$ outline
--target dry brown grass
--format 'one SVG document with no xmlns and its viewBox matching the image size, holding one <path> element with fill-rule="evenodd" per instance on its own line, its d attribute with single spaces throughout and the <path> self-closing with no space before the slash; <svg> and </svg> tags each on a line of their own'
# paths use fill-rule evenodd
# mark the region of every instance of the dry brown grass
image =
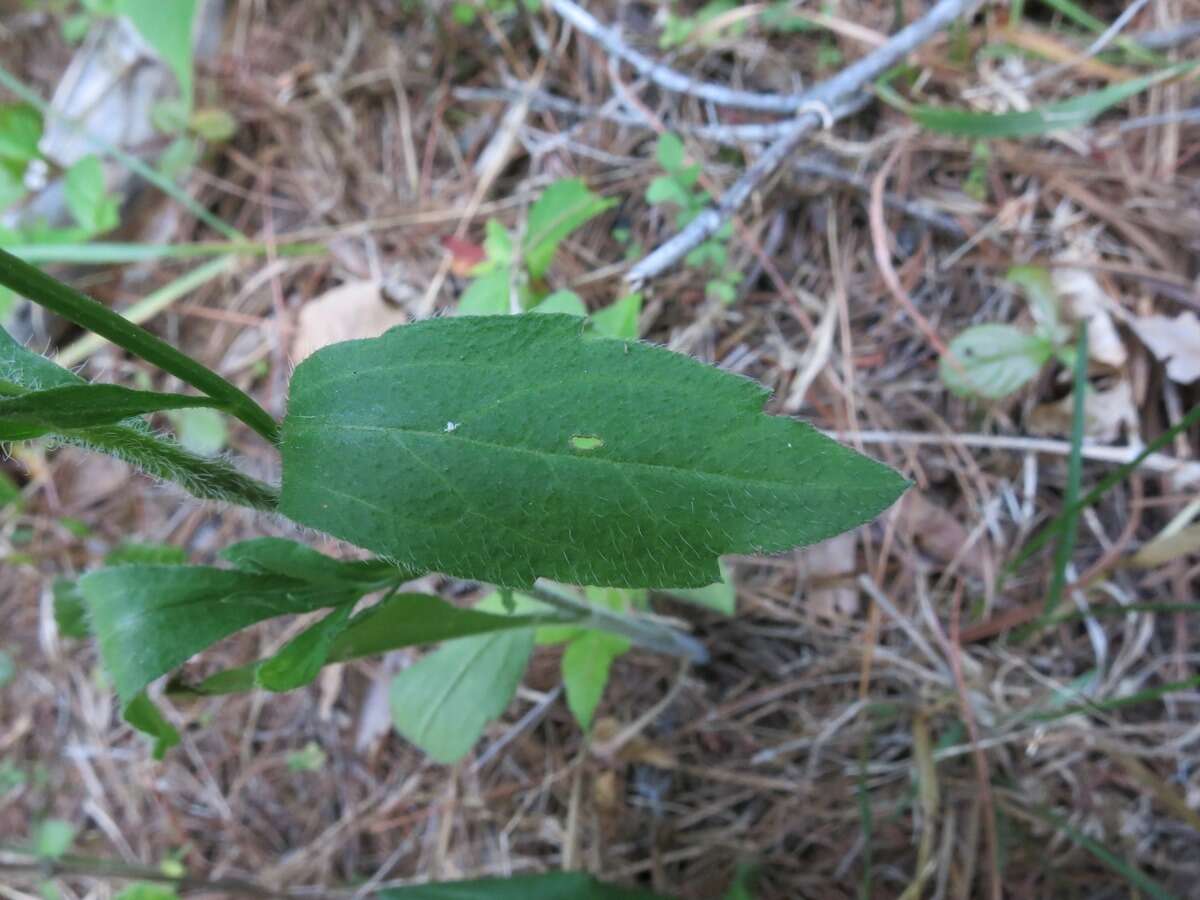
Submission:
<svg viewBox="0 0 1200 900">
<path fill-rule="evenodd" d="M 238 536 L 286 532 L 280 523 L 190 502 L 102 460 L 35 452 L 3 464 L 28 485 L 23 509 L 0 520 L 0 545 L 19 539 L 35 561 L 0 569 L 0 644 L 18 662 L 18 678 L 0 692 L 0 761 L 27 773 L 26 783 L 0 796 L 0 835 L 17 838 L 47 815 L 76 823 L 82 855 L 153 864 L 177 850 L 193 875 L 244 878 L 299 896 L 354 896 L 354 885 L 578 867 L 682 897 L 718 897 L 741 861 L 760 866 L 759 897 L 989 897 L 994 878 L 1008 897 L 1130 897 L 1130 884 L 1044 816 L 1050 812 L 1181 896 L 1200 896 L 1199 690 L 1113 710 L 1031 721 L 1081 685 L 1095 701 L 1197 676 L 1195 613 L 1099 615 L 1022 637 L 1012 627 L 1046 595 L 1051 556 L 1041 553 L 995 591 L 995 576 L 1032 532 L 1060 512 L 1067 468 L 1061 455 L 881 442 L 863 448 L 909 474 L 916 490 L 835 554 L 737 560 L 741 615 L 728 621 L 678 607 L 712 651 L 712 664 L 681 673 L 673 662 L 636 652 L 618 662 L 594 742 L 620 731 L 672 692 L 672 701 L 613 753 L 597 755 L 556 698 L 557 660 L 542 650 L 509 714 L 462 765 L 438 767 L 380 724 L 380 691 L 409 653 L 331 671 L 305 692 L 208 700 L 173 710 L 186 739 L 161 765 L 118 718 L 91 647 L 57 637 L 47 591 L 54 574 L 84 570 L 125 537 L 181 544 L 200 562 Z M 951 397 L 937 379 L 935 347 L 970 323 L 1021 321 L 1024 306 L 1002 277 L 1012 263 L 1077 261 L 1129 315 L 1200 309 L 1200 123 L 1172 117 L 1200 100 L 1195 81 L 1154 88 L 1071 138 L 993 143 L 984 200 L 962 192 L 973 161 L 969 142 L 919 132 L 878 103 L 814 143 L 822 158 L 859 177 L 853 185 L 797 171 L 774 181 L 743 212 L 734 251 L 748 277 L 735 307 L 710 304 L 697 273 L 678 269 L 649 287 L 645 336 L 756 378 L 777 391 L 771 406 L 838 432 L 1027 435 L 1036 408 L 1069 390 L 1057 368 L 1011 399 L 988 407 Z M 482 189 L 472 167 L 505 113 L 505 104 L 455 101 L 454 86 L 499 86 L 533 72 L 540 58 L 526 20 L 490 19 L 464 29 L 387 4 L 245 2 L 231 3 L 222 54 L 201 79 L 241 123 L 234 143 L 213 152 L 189 181 L 206 206 L 254 237 L 312 236 L 328 243 L 325 257 L 252 262 L 154 322 L 157 330 L 249 386 L 277 413 L 285 398 L 288 338 L 304 302 L 345 279 L 378 278 L 413 287 L 412 316 L 450 307 L 463 282 L 445 272 L 443 238 L 457 231 L 477 240 L 489 214 L 513 226 L 541 184 L 575 174 L 623 204 L 570 242 L 552 277 L 599 306 L 620 292 L 622 250 L 610 233 L 619 222 L 645 247 L 668 237 L 671 224 L 640 200 L 653 174 L 653 131 L 531 110 L 508 161 Z M 1159 472 L 1132 476 L 1083 517 L 1072 569 L 1091 607 L 1191 600 L 1200 568 L 1195 554 L 1142 571 L 1123 562 L 1196 497 Z M 852 59 L 864 49 L 852 29 L 891 30 L 893 3 L 861 0 L 834 7 L 834 34 L 767 35 L 759 30 L 676 56 L 675 65 L 712 81 L 786 90 L 824 65 L 823 39 Z M 1021 82 L 1057 64 L 1040 57 L 988 57 L 968 71 L 943 39 L 920 52 L 931 97 L 988 108 L 1065 98 L 1118 76 L 1077 61 L 1029 87 Z M 1128 380 L 1142 441 L 1159 434 L 1197 401 L 1195 388 L 1173 384 L 1130 331 L 1118 331 L 1127 362 L 1093 369 L 1097 384 Z M 587 40 L 560 41 L 554 18 L 535 19 L 551 46 L 540 87 L 596 110 L 613 93 L 607 57 Z M 6 63 L 46 94 L 66 56 L 50 24 L 24 19 L 0 40 Z M 665 124 L 710 122 L 711 112 L 693 101 L 642 88 L 639 102 Z M 283 624 L 231 639 L 201 659 L 203 668 L 247 659 L 280 641 Z M 1037 3 L 1030 3 L 1021 45 L 1079 49 Z M 1200 18 L 1197 0 L 1151 0 L 1130 31 Z M 738 153 L 689 140 L 717 191 L 741 170 Z M 950 217 L 968 238 L 881 206 L 883 199 L 916 199 Z M 163 265 L 147 281 L 91 280 L 98 295 L 123 303 L 172 274 Z M 964 40 L 1000 45 L 1006 4 L 994 4 Z M 109 897 L 110 883 L 83 877 L 62 882 L 65 897 Z M 36 876 L 0 873 L 0 896 L 31 897 Z M 313 742 L 326 756 L 316 771 L 291 771 L 288 756 Z M 127 374 L 141 366 L 105 350 L 88 371 Z M 175 215 L 170 240 L 201 239 L 204 230 Z M 646 6 L 621 4 L 628 30 L 645 25 Z M 252 437 L 237 433 L 235 448 L 271 465 Z M 1112 22 L 1122 3 L 1087 3 L 1092 14 Z M 256 380 L 242 359 L 270 361 L 270 376 Z M 1122 121 L 1161 115 L 1167 122 L 1121 131 Z M 1195 434 L 1182 434 L 1172 451 L 1193 458 Z M 158 210 L 129 225 L 130 240 L 143 236 Z M 64 516 L 88 523 L 83 540 L 62 526 Z M 995 855 L 988 849 L 987 806 L 996 813 Z M 1085 487 L 1110 467 L 1087 465 Z"/>
</svg>

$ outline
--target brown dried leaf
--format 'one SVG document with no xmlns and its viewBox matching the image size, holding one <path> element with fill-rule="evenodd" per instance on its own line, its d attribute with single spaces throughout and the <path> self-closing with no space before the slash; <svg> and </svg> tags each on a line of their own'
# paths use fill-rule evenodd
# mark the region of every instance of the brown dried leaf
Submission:
<svg viewBox="0 0 1200 900">
<path fill-rule="evenodd" d="M 1096 442 L 1112 443 L 1118 440 L 1124 427 L 1127 434 L 1137 434 L 1138 414 L 1130 381 L 1123 380 L 1107 390 L 1088 390 L 1084 401 L 1085 417 L 1084 432 L 1086 437 Z M 1074 399 L 1073 392 L 1057 402 L 1039 405 L 1031 413 L 1028 424 L 1029 432 L 1038 435 L 1069 436 L 1072 429 Z"/>
<path fill-rule="evenodd" d="M 943 563 L 949 564 L 962 553 L 961 567 L 972 574 L 983 575 L 987 570 L 984 546 L 977 542 L 964 552 L 963 548 L 970 539 L 970 530 L 958 517 L 919 492 L 911 490 L 897 507 L 897 528 L 925 553 Z"/>
<path fill-rule="evenodd" d="M 1185 556 L 1200 553 L 1200 524 L 1193 524 L 1170 534 L 1160 534 L 1144 545 L 1128 561 L 1133 567 L 1145 569 L 1154 568 Z"/>
<path fill-rule="evenodd" d="M 1165 362 L 1167 376 L 1173 381 L 1183 384 L 1189 384 L 1200 378 L 1200 320 L 1193 311 L 1187 311 L 1173 318 L 1161 315 L 1138 317 L 1130 322 L 1134 331 L 1160 361 Z"/>
<path fill-rule="evenodd" d="M 293 360 L 297 363 L 322 347 L 343 341 L 376 337 L 390 328 L 407 322 L 409 318 L 405 311 L 384 298 L 380 283 L 372 281 L 356 281 L 341 285 L 308 302 L 300 311 L 297 331 L 292 346 Z"/>
<path fill-rule="evenodd" d="M 856 615 L 859 608 L 859 595 L 855 580 L 857 565 L 857 536 L 852 532 L 848 532 L 801 551 L 798 559 L 801 581 L 806 585 L 805 604 L 806 610 L 816 617 L 835 622 L 843 621 Z"/>
<path fill-rule="evenodd" d="M 1087 322 L 1089 355 L 1092 360 L 1114 368 L 1123 367 L 1129 355 L 1113 321 L 1112 311 L 1119 306 L 1107 293 L 1093 274 L 1085 269 L 1062 268 L 1053 270 L 1052 277 L 1055 288 L 1063 302 L 1065 315 L 1073 321 L 1083 321 Z"/>
</svg>

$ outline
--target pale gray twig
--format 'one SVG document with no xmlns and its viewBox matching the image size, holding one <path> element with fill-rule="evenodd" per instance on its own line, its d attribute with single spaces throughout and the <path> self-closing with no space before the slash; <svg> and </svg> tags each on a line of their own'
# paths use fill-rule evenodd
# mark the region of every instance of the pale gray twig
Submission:
<svg viewBox="0 0 1200 900">
<path fill-rule="evenodd" d="M 736 212 L 755 190 L 803 141 L 822 121 L 818 113 L 805 111 L 796 116 L 789 129 L 769 146 L 734 185 L 729 188 L 715 207 L 710 207 L 694 219 L 685 229 L 652 252 L 628 272 L 625 279 L 632 285 L 638 285 L 671 267 L 719 230 Z M 798 107 L 824 108 L 829 110 L 831 119 L 844 117 L 844 104 L 861 98 L 860 90 L 885 72 L 952 22 L 975 8 L 982 0 L 940 0 L 927 14 L 899 31 L 878 48 L 834 76 L 801 95 Z"/>
<path fill-rule="evenodd" d="M 794 128 L 794 119 L 777 122 L 697 125 L 688 123 L 671 123 L 671 129 L 677 133 L 730 146 L 739 146 L 749 143 L 769 143 Z M 538 91 L 530 100 L 531 109 L 554 112 L 582 118 L 597 118 L 626 127 L 653 128 L 652 124 L 640 113 L 625 108 L 617 110 L 590 107 L 545 91 Z M 517 88 L 489 88 L 457 87 L 453 92 L 457 99 L 473 102 L 513 101 L 521 95 Z"/>
<path fill-rule="evenodd" d="M 677 71 L 629 46 L 616 29 L 602 24 L 581 6 L 571 0 L 549 0 L 554 11 L 578 30 L 592 39 L 610 54 L 625 61 L 644 77 L 668 90 L 718 104 L 769 112 L 789 114 L 797 111 L 804 103 L 803 95 L 753 92 L 729 88 L 721 85 L 700 81 Z"/>
<path fill-rule="evenodd" d="M 1171 49 L 1195 40 L 1200 40 L 1200 19 L 1191 19 L 1167 28 L 1144 32 L 1130 36 L 1132 40 L 1141 47 L 1151 50 L 1162 50 Z"/>
</svg>

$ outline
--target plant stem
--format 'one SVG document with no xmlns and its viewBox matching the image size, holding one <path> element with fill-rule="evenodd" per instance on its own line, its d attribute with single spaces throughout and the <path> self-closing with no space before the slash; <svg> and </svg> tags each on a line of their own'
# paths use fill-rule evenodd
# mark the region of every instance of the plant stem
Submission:
<svg viewBox="0 0 1200 900">
<path fill-rule="evenodd" d="M 582 616 L 579 625 L 620 635 L 640 646 L 697 663 L 706 663 L 709 658 L 707 650 L 700 642 L 670 627 L 645 619 L 627 617 L 586 603 L 542 581 L 528 593 L 536 599 L 554 608 Z"/>
<path fill-rule="evenodd" d="M 227 410 L 273 444 L 279 441 L 279 424 L 249 396 L 219 375 L 101 304 L 51 277 L 13 255 L 0 249 L 0 283 L 32 301 L 105 338 L 170 373 L 222 404 Z"/>
</svg>

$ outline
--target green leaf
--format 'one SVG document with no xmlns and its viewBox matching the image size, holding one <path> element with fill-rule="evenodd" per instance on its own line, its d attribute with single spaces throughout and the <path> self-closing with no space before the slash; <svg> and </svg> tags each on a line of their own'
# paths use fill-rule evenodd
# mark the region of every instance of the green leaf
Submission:
<svg viewBox="0 0 1200 900">
<path fill-rule="evenodd" d="M 115 424 L 139 415 L 163 410 L 205 406 L 210 408 L 216 401 L 206 398 L 134 390 L 114 385 L 64 385 L 0 400 L 0 440 L 20 440 L 47 434 Z"/>
<path fill-rule="evenodd" d="M 580 317 L 587 316 L 587 309 L 582 299 L 575 292 L 568 290 L 560 290 L 551 294 L 529 311 L 537 313 L 556 313 Z"/>
<path fill-rule="evenodd" d="M 100 234 L 110 230 L 118 224 L 118 204 L 115 198 L 108 194 L 102 164 L 93 154 L 82 158 L 68 169 L 65 179 L 65 194 L 67 205 L 77 223 L 90 234 Z"/>
<path fill-rule="evenodd" d="M 0 510 L 11 504 L 19 507 L 22 496 L 21 490 L 8 474 L 0 469 Z"/>
<path fill-rule="evenodd" d="M 541 278 L 548 268 L 559 244 L 571 233 L 599 214 L 616 204 L 616 199 L 605 199 L 591 192 L 581 179 L 564 179 L 550 185 L 529 209 L 524 245 L 524 259 L 531 278 Z"/>
<path fill-rule="evenodd" d="M 61 857 L 69 850 L 75 839 L 76 829 L 70 822 L 57 819 L 46 819 L 38 825 L 33 837 L 32 850 L 39 857 L 50 859 Z"/>
<path fill-rule="evenodd" d="M 352 604 L 346 604 L 335 609 L 322 619 L 304 631 L 291 641 L 274 656 L 259 667 L 256 674 L 257 683 L 268 690 L 276 692 L 289 691 L 311 683 L 326 663 L 330 649 L 337 638 L 344 630 L 353 610 Z"/>
<path fill-rule="evenodd" d="M 918 124 L 930 131 L 969 137 L 994 139 L 1026 137 L 1083 127 L 1100 114 L 1151 87 L 1190 70 L 1195 64 L 1190 63 L 1161 70 L 1148 75 L 1116 83 L 1097 91 L 1076 96 L 1064 101 L 1029 110 L 995 114 L 899 102 L 900 107 Z M 886 100 L 895 103 L 898 97 L 890 88 L 879 93 Z"/>
<path fill-rule="evenodd" d="M 237 124 L 233 116 L 225 109 L 210 107 L 193 112 L 188 123 L 192 131 L 205 140 L 211 142 L 224 142 L 232 138 L 236 132 Z"/>
<path fill-rule="evenodd" d="M 582 729 L 588 730 L 607 683 L 612 662 L 630 648 L 630 642 L 618 636 L 597 631 L 588 631 L 569 643 L 563 655 L 561 665 L 568 706 Z"/>
<path fill-rule="evenodd" d="M 645 195 L 646 201 L 652 205 L 673 204 L 682 208 L 686 208 L 691 204 L 692 196 L 679 182 L 673 175 L 655 177 L 648 186 Z"/>
<path fill-rule="evenodd" d="M 202 457 L 214 457 L 228 446 L 229 434 L 227 423 L 223 415 L 209 404 L 209 408 L 189 408 L 170 413 L 169 417 L 176 432 L 179 443 L 187 450 Z"/>
<path fill-rule="evenodd" d="M 608 306 L 591 314 L 590 321 L 598 332 L 609 337 L 626 340 L 637 340 L 639 336 L 639 320 L 642 304 L 642 296 L 638 292 L 621 298 Z"/>
<path fill-rule="evenodd" d="M 105 564 L 110 566 L 125 565 L 183 565 L 187 563 L 187 552 L 178 546 L 150 543 L 140 543 L 124 541 L 118 547 L 107 554 L 104 560 Z"/>
<path fill-rule="evenodd" d="M 668 173 L 673 173 L 682 168 L 684 164 L 685 154 L 685 149 L 682 139 L 676 134 L 668 132 L 659 136 L 656 147 L 656 158 L 659 165 Z"/>
<path fill-rule="evenodd" d="M 721 578 L 716 557 L 730 553 L 774 552 L 825 539 L 871 519 L 891 504 L 907 486 L 899 475 L 793 420 L 761 414 L 767 392 L 757 384 L 659 348 L 588 335 L 580 320 L 555 314 L 431 320 L 394 329 L 380 338 L 331 346 L 307 358 L 295 371 L 284 428 L 282 513 L 421 572 L 430 570 L 515 588 L 530 586 L 537 577 L 578 584 L 657 588 L 705 586 Z"/>
<path fill-rule="evenodd" d="M 5 210 L 27 194 L 25 185 L 21 176 L 12 170 L 0 160 L 0 211 Z M 0 321 L 4 317 L 0 315 Z"/>
<path fill-rule="evenodd" d="M 290 772 L 313 772 L 321 770 L 327 762 L 327 755 L 315 741 L 309 741 L 301 750 L 288 753 L 287 758 L 287 765 Z"/>
<path fill-rule="evenodd" d="M 948 345 L 955 362 L 947 356 L 942 357 L 939 368 L 942 380 L 951 391 L 961 396 L 977 396 L 989 399 L 997 399 L 1007 396 L 1035 377 L 1054 352 L 1054 344 L 1039 336 L 1029 335 L 1010 325 L 986 324 L 967 328 Z"/>
<path fill-rule="evenodd" d="M 399 583 L 416 577 L 419 573 L 407 571 L 383 560 L 363 560 L 347 561 L 331 558 L 307 546 L 285 539 L 268 537 L 244 541 L 231 545 L 221 552 L 221 557 L 239 569 L 247 572 L 266 575 L 274 574 L 315 584 L 367 593 L 394 583 Z"/>
<path fill-rule="evenodd" d="M 181 739 L 178 731 L 174 728 L 155 704 L 150 700 L 145 691 L 141 691 L 124 705 L 123 714 L 126 721 L 137 730 L 153 738 L 152 756 L 159 761 L 164 758 L 167 751 L 179 744 Z"/>
<path fill-rule="evenodd" d="M 549 873 L 418 885 L 381 891 L 377 896 L 379 900 L 663 900 L 656 895 L 646 891 L 603 884 L 587 874 L 578 872 L 553 872 Z"/>
<path fill-rule="evenodd" d="M 42 118 L 35 108 L 26 103 L 0 104 L 0 161 L 6 161 L 18 164 L 15 168 L 15 174 L 19 175 L 24 172 L 25 164 L 39 156 L 38 146 L 43 132 Z"/>
<path fill-rule="evenodd" d="M 722 563 L 721 568 L 722 580 L 705 587 L 690 589 L 677 589 L 664 592 L 673 597 L 708 608 L 728 616 L 734 615 L 736 611 L 736 590 L 728 568 Z"/>
<path fill-rule="evenodd" d="M 510 272 L 508 268 L 501 268 L 476 277 L 460 297 L 457 314 L 463 316 L 483 316 L 506 315 L 510 310 Z"/>
<path fill-rule="evenodd" d="M 81 577 L 77 584 L 88 608 L 93 629 L 106 670 L 111 674 L 121 700 L 128 705 L 147 685 L 221 639 L 263 620 L 283 615 L 304 613 L 355 601 L 359 594 L 272 575 L 262 575 L 198 566 L 157 566 L 133 565 L 100 570 Z"/>
<path fill-rule="evenodd" d="M 513 616 L 491 614 L 477 609 L 461 609 L 427 594 L 396 594 L 355 615 L 330 641 L 323 665 L 376 655 L 397 649 L 506 630 L 532 628 L 546 622 L 562 620 L 539 605 L 531 615 Z M 204 694 L 222 694 L 249 691 L 259 683 L 258 672 L 270 661 L 259 661 L 214 675 L 197 685 L 173 684 L 170 689 L 178 692 Z"/>
<path fill-rule="evenodd" d="M 505 227 L 498 221 L 494 219 L 488 219 L 485 225 L 485 233 L 484 248 L 487 259 L 482 265 L 495 264 L 505 265 L 511 261 L 513 256 L 512 239 Z"/>
<path fill-rule="evenodd" d="M 85 601 L 74 580 L 60 578 L 55 580 L 52 588 L 55 620 L 60 634 L 65 637 L 80 639 L 86 638 L 89 633 Z"/>
<path fill-rule="evenodd" d="M 0 689 L 9 684 L 14 679 L 16 672 L 16 664 L 11 655 L 4 650 L 0 650 Z"/>
<path fill-rule="evenodd" d="M 197 3 L 193 0 L 116 0 L 115 11 L 129 19 L 141 35 L 176 77 L 183 100 L 190 106 L 192 99 L 193 58 L 192 33 Z"/>
<path fill-rule="evenodd" d="M 1038 327 L 1039 334 L 1057 344 L 1067 339 L 1068 335 L 1065 329 L 1059 323 L 1059 310 L 1060 302 L 1049 272 L 1044 267 L 1034 266 L 1018 266 L 1010 269 L 1006 275 L 1006 280 L 1022 289 Z"/>
<path fill-rule="evenodd" d="M 123 889 L 115 896 L 114 900 L 179 900 L 179 896 L 173 888 L 166 886 L 143 882 L 131 885 Z"/>
<path fill-rule="evenodd" d="M 393 721 L 397 731 L 439 763 L 452 763 L 466 755 L 474 745 L 488 723 L 502 714 L 508 706 L 524 673 L 533 648 L 533 629 L 525 628 L 457 640 L 443 645 L 394 677 L 391 687 L 391 705 Z"/>
</svg>

